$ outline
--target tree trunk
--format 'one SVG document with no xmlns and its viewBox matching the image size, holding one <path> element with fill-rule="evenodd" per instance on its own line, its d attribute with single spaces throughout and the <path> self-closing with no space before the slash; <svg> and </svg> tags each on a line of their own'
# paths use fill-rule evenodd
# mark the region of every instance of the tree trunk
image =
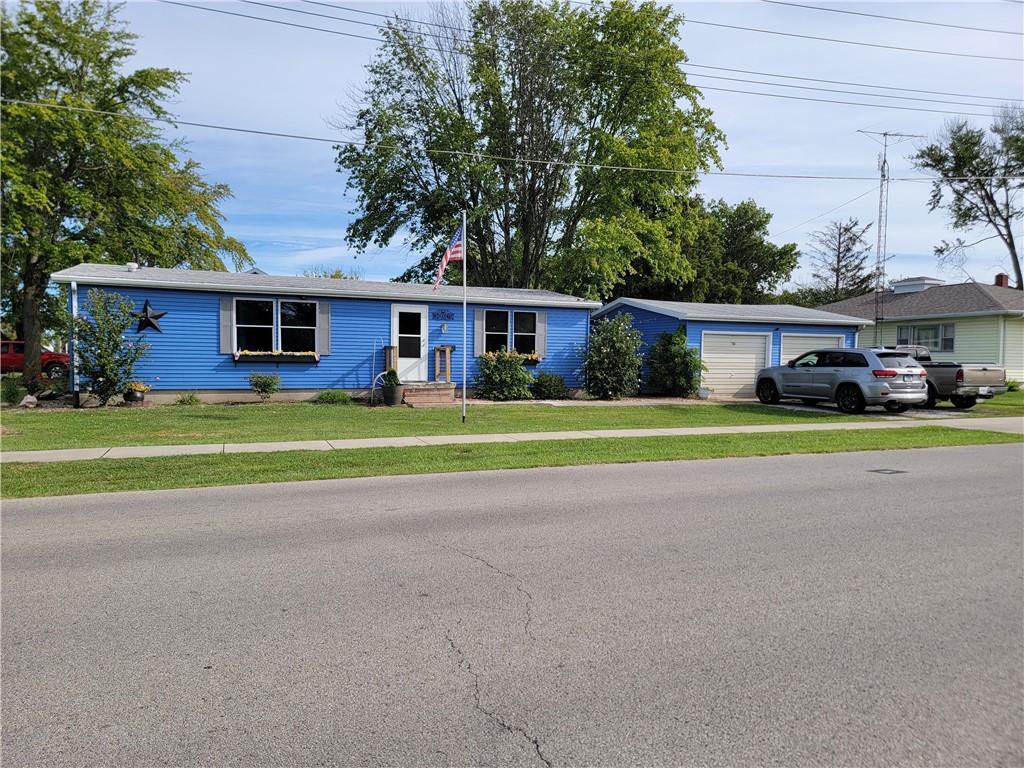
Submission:
<svg viewBox="0 0 1024 768">
<path fill-rule="evenodd" d="M 24 381 L 33 381 L 41 377 L 41 348 L 42 325 L 41 310 L 43 299 L 48 282 L 48 276 L 39 268 L 39 255 L 33 252 L 26 257 L 23 279 L 24 287 L 22 318 L 25 346 L 23 377 Z"/>
</svg>

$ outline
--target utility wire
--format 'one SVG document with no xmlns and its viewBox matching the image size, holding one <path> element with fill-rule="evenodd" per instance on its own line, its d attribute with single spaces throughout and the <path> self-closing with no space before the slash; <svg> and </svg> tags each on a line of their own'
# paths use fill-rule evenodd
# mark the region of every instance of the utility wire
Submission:
<svg viewBox="0 0 1024 768">
<path fill-rule="evenodd" d="M 762 2 L 775 5 L 786 6 L 803 9 L 845 14 L 893 21 L 981 32 L 1018 36 L 1023 36 L 1024 32 L 986 28 L 916 19 L 897 17 L 864 12 L 802 4 L 783 0 L 761 0 Z"/>
<path fill-rule="evenodd" d="M 352 7 L 323 2 L 320 0 L 300 0 L 300 2 L 320 6 L 327 7 L 348 12 L 357 13 L 373 16 L 390 20 L 400 20 L 415 24 L 429 26 L 468 34 L 472 34 L 474 30 L 441 23 L 415 19 L 399 16 L 396 14 L 389 14 L 359 9 Z"/>
<path fill-rule="evenodd" d="M 771 233 L 768 237 L 773 238 L 778 237 L 801 227 L 838 210 L 876 191 L 876 187 L 872 186 L 871 188 L 837 206 L 810 218 L 800 223 L 779 232 Z"/>
<path fill-rule="evenodd" d="M 11 104 L 102 115 L 126 119 L 130 118 L 166 124 L 176 127 L 180 125 L 262 136 L 285 138 L 331 144 L 400 150 L 408 148 L 399 145 L 382 142 L 368 142 L 281 132 L 202 122 L 179 120 L 174 118 L 121 113 L 112 111 L 47 102 L 31 101 L 0 97 L 0 101 Z M 472 151 L 431 149 L 423 148 L 423 152 L 427 154 L 468 157 L 478 160 L 484 159 L 528 165 L 556 166 L 595 171 L 599 170 L 687 175 L 701 172 L 666 168 L 573 162 L 560 160 L 512 157 Z M 849 181 L 876 181 L 875 177 L 830 175 L 705 171 L 703 175 L 736 177 Z M 921 182 L 1016 179 L 1024 176 L 971 176 L 942 178 L 921 176 L 913 177 L 893 177 L 889 181 L 904 182 Z"/>
<path fill-rule="evenodd" d="M 201 6 L 174 0 L 156 0 L 160 2 L 183 7 L 235 16 L 305 29 L 319 31 L 378 42 L 386 42 L 382 39 L 324 28 L 291 23 L 274 19 Z M 773 83 L 755 80 L 706 75 L 718 79 L 732 80 L 754 84 L 793 88 L 885 98 L 902 98 L 906 100 L 984 107 L 989 105 L 911 97 L 902 97 L 826 88 L 812 88 L 805 86 L 795 86 L 783 83 Z M 821 99 L 804 98 L 803 100 L 848 105 L 852 105 L 956 115 L 963 114 L 971 116 L 988 117 L 991 115 L 978 113 L 968 113 L 952 110 L 936 110 L 917 107 L 901 107 L 891 105 Z M 378 25 L 292 9 L 284 8 L 255 0 L 238 0 L 242 2 L 282 10 L 290 10 L 295 12 L 335 19 L 341 21 L 352 21 L 379 28 L 384 25 Z M 682 67 L 690 66 L 723 71 L 758 74 L 751 71 L 686 63 Z M 841 84 L 846 84 L 841 81 L 831 81 L 769 73 L 765 76 Z M 797 99 L 801 97 L 759 93 L 732 89 L 733 93 L 746 93 L 750 95 L 771 96 L 782 98 Z M 875 87 L 912 92 L 915 90 L 884 86 L 864 85 L 863 87 Z M 416 47 L 437 52 L 445 52 L 440 49 L 416 43 Z M 703 90 L 731 90 L 705 86 Z M 974 96 L 974 98 L 995 98 L 997 97 Z M 688 73 L 697 77 L 704 76 L 697 73 Z M 462 54 L 466 51 L 455 51 Z"/>
<path fill-rule="evenodd" d="M 956 52 L 915 48 L 833 38 L 735 25 L 699 20 L 686 17 L 684 23 L 701 25 L 804 39 L 898 51 L 968 58 L 973 58 L 1003 61 L 1024 62 L 1022 58 Z"/>
<path fill-rule="evenodd" d="M 840 100 L 825 99 L 803 96 L 757 92 L 739 89 L 733 89 L 715 86 L 699 86 L 700 91 L 717 91 L 748 95 L 831 104 L 856 106 L 940 114 L 985 117 L 991 117 L 991 113 L 980 113 L 931 109 L 923 107 L 912 107 L 896 105 L 878 104 Z"/>
<path fill-rule="evenodd" d="M 805 86 L 761 80 L 754 80 L 707 74 L 696 72 L 687 72 L 691 77 L 711 79 L 787 88 L 805 90 L 893 99 L 908 101 L 917 101 L 941 104 L 968 106 L 991 109 L 994 105 L 974 102 L 964 102 L 899 95 L 882 94 L 863 91 L 854 91 L 843 89 L 834 89 L 817 86 Z"/>
</svg>

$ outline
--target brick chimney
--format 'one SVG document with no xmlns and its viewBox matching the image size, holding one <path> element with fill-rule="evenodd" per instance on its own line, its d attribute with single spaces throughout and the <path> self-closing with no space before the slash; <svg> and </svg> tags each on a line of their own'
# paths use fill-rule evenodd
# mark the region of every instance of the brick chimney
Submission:
<svg viewBox="0 0 1024 768">
<path fill-rule="evenodd" d="M 1004 273 L 997 273 L 994 280 L 994 285 L 998 287 L 1009 288 L 1009 278 L 1008 274 Z"/>
</svg>

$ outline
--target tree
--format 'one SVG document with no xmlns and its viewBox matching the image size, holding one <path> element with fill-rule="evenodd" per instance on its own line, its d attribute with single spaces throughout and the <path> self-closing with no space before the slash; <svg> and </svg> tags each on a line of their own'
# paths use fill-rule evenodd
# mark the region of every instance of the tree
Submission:
<svg viewBox="0 0 1024 768">
<path fill-rule="evenodd" d="M 642 340 L 641 333 L 633 327 L 631 315 L 625 313 L 609 319 L 601 319 L 595 322 L 585 354 L 583 369 L 588 393 L 600 399 L 616 399 L 635 394 L 639 387 L 641 369 L 643 361 L 641 354 Z"/>
<path fill-rule="evenodd" d="M 53 0 L 39 0 L 2 11 L 3 44 L 0 77 L 4 98 L 0 147 L 4 161 L 2 172 L 2 267 L 4 310 L 21 314 L 11 320 L 23 333 L 26 343 L 25 376 L 30 379 L 38 375 L 41 338 L 49 278 L 53 271 L 86 261 L 224 269 L 221 256 L 229 256 L 238 267 L 252 263 L 241 243 L 225 235 L 217 205 L 231 195 L 228 186 L 206 183 L 196 162 L 179 158 L 181 143 L 165 141 L 149 118 L 171 118 L 161 103 L 176 93 L 184 79 L 181 73 L 162 68 L 127 69 L 135 38 L 117 19 L 118 6 L 91 0 L 62 4 Z"/>
<path fill-rule="evenodd" d="M 720 200 L 706 203 L 698 197 L 689 204 L 695 235 L 684 247 L 687 260 L 693 265 L 694 278 L 687 282 L 656 280 L 639 270 L 627 278 L 615 292 L 620 295 L 657 299 L 717 303 L 761 303 L 769 301 L 781 283 L 787 280 L 797 265 L 800 255 L 796 244 L 776 245 L 768 240 L 771 214 L 751 200 L 732 205 Z"/>
<path fill-rule="evenodd" d="M 845 222 L 835 221 L 811 235 L 811 260 L 813 284 L 802 288 L 808 296 L 814 296 L 821 304 L 830 303 L 865 294 L 874 288 L 875 272 L 865 267 L 870 253 L 870 247 L 864 237 L 871 227 L 871 223 L 861 226 L 856 218 L 851 218 Z"/>
<path fill-rule="evenodd" d="M 133 301 L 121 295 L 98 289 L 90 289 L 82 313 L 75 320 L 75 349 L 79 362 L 79 370 L 87 384 L 88 391 L 95 395 L 103 406 L 116 395 L 124 393 L 127 385 L 134 378 L 134 367 L 149 349 L 149 344 L 143 341 L 126 337 L 135 321 Z"/>
<path fill-rule="evenodd" d="M 340 267 L 334 267 L 324 264 L 315 265 L 303 271 L 303 276 L 311 278 L 346 279 L 358 280 L 363 278 L 363 274 L 362 270 L 355 268 L 347 271 Z"/>
<path fill-rule="evenodd" d="M 358 194 L 359 209 L 346 234 L 351 246 L 386 245 L 401 231 L 411 249 L 427 254 L 403 279 L 430 281 L 463 209 L 468 210 L 468 282 L 477 285 L 553 288 L 603 298 L 640 264 L 657 279 L 680 282 L 692 279 L 693 270 L 681 246 L 693 232 L 685 207 L 699 172 L 717 164 L 722 135 L 679 67 L 686 57 L 675 41 L 682 18 L 650 1 L 635 5 L 625 0 L 583 8 L 564 3 L 550 5 L 534 0 L 483 1 L 463 10 L 448 4 L 437 9 L 428 30 L 398 18 L 388 23 L 358 108 L 344 127 L 366 142 L 339 147 L 338 166 Z M 661 174 L 627 170 L 637 166 L 665 169 Z"/>
<path fill-rule="evenodd" d="M 1024 290 L 1020 249 L 1013 232 L 1014 223 L 1024 218 L 1019 192 L 1024 186 L 1024 108 L 1007 106 L 996 117 L 987 136 L 983 129 L 973 128 L 963 119 L 950 121 L 936 141 L 920 150 L 911 158 L 917 168 L 930 171 L 937 175 L 929 200 L 929 211 L 944 208 L 947 212 L 953 229 L 964 232 L 983 226 L 994 233 L 970 243 L 958 238 L 951 242 L 944 240 L 934 250 L 941 265 L 962 267 L 969 248 L 987 240 L 998 238 L 1009 253 L 1018 290 Z"/>
</svg>

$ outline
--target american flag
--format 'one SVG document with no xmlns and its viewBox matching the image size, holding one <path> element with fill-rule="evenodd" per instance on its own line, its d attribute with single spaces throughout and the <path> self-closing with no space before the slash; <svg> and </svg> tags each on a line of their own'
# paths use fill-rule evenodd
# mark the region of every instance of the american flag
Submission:
<svg viewBox="0 0 1024 768">
<path fill-rule="evenodd" d="M 434 283 L 434 290 L 436 290 L 450 262 L 463 261 L 464 255 L 464 244 L 463 229 L 461 225 L 456 231 L 447 248 L 442 258 Z"/>
</svg>

